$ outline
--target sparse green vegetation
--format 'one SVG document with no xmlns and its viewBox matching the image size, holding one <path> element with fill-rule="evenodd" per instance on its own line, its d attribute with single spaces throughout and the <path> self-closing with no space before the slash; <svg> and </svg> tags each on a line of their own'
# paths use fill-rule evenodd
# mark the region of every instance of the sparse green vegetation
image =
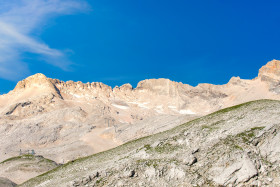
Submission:
<svg viewBox="0 0 280 187">
<path fill-rule="evenodd" d="M 210 131 L 211 132 L 220 128 L 217 126 L 220 124 L 222 124 L 226 121 L 224 120 L 219 120 L 217 121 L 216 121 L 209 125 L 202 125 L 201 129 L 204 130 L 202 129 L 206 129 Z"/>
<path fill-rule="evenodd" d="M 251 129 L 244 132 L 240 133 L 235 136 L 229 136 L 219 143 L 223 143 L 225 144 L 232 148 L 234 150 L 238 149 L 239 150 L 243 150 L 242 146 L 238 144 L 238 139 L 241 139 L 242 141 L 242 143 L 248 144 L 251 140 L 251 139 L 255 137 L 255 133 L 260 130 L 264 128 L 265 127 L 253 127 L 255 128 L 251 128 Z"/>
<path fill-rule="evenodd" d="M 263 102 L 275 102 L 274 100 L 264 99 L 260 100 L 257 100 L 244 103 L 230 107 L 217 111 L 209 115 L 215 115 L 222 114 L 226 113 L 230 111 L 233 111 L 242 107 L 246 107 L 252 104 L 255 104 Z"/>
<path fill-rule="evenodd" d="M 215 126 L 225 122 L 225 120 L 219 120 L 211 124 L 211 126 Z"/>
<path fill-rule="evenodd" d="M 170 152 L 172 152 L 178 149 L 179 147 L 180 146 L 176 146 L 169 144 L 171 143 L 166 143 L 164 144 L 163 144 L 154 148 L 155 151 L 159 153 Z"/>
<path fill-rule="evenodd" d="M 273 164 L 263 157 L 261 157 L 262 162 L 267 165 L 270 166 L 274 165 Z"/>
<path fill-rule="evenodd" d="M 224 119 L 219 116 L 230 111 L 234 111 L 242 107 L 248 107 L 253 104 L 264 103 L 268 103 L 273 102 L 270 100 L 263 100 L 259 101 L 254 101 L 235 106 L 215 112 L 204 117 L 199 118 L 176 127 L 170 130 L 152 135 L 128 142 L 116 148 L 72 161 L 62 166 L 57 167 L 53 170 L 41 175 L 26 182 L 25 185 L 38 185 L 40 182 L 55 178 L 61 177 L 57 174 L 62 174 L 66 171 L 73 174 L 85 171 L 79 168 L 88 164 L 91 164 L 91 166 L 96 168 L 106 162 L 112 159 L 121 155 L 126 154 L 135 150 L 139 150 L 144 148 L 149 153 L 155 154 L 168 153 L 180 149 L 180 146 L 171 144 L 167 141 L 162 144 L 160 144 L 154 148 L 150 146 L 156 141 L 160 141 L 165 140 L 169 137 L 169 140 L 177 140 L 173 137 L 178 135 L 183 136 L 184 132 L 189 130 L 192 127 L 197 127 L 194 125 L 201 125 L 202 129 L 214 130 L 218 128 L 217 126 L 224 123 Z M 221 144 L 227 144 L 227 148 L 233 150 L 239 150 L 243 151 L 247 147 L 243 147 L 253 138 L 254 138 L 258 131 L 265 127 L 254 127 L 247 131 L 241 133 L 235 136 L 229 136 L 225 139 L 220 141 Z M 148 159 L 146 160 L 137 160 L 136 163 L 143 163 L 148 166 L 154 167 L 158 167 L 161 162 L 172 162 L 169 160 L 158 160 Z M 201 124 L 206 124 L 209 119 L 217 120 L 210 125 L 203 125 Z M 247 110 L 242 110 L 238 114 L 239 118 L 244 116 L 239 114 L 244 111 L 247 112 Z M 216 153 L 212 153 L 221 157 L 220 153 Z M 237 115 L 232 119 L 236 120 Z M 98 183 L 101 184 L 102 180 Z M 72 179 L 66 179 L 71 181 Z M 242 142 L 237 140 L 242 140 Z"/>
<path fill-rule="evenodd" d="M 140 159 L 142 160 L 138 160 L 137 159 L 136 164 L 139 165 L 143 164 L 149 167 L 152 166 L 155 168 L 158 167 L 159 163 L 161 160 L 157 159 L 158 160 L 154 159 Z"/>
<path fill-rule="evenodd" d="M 243 148 L 238 145 L 234 144 L 233 147 L 233 148 L 241 150 L 243 150 Z"/>
<path fill-rule="evenodd" d="M 255 133 L 260 130 L 264 128 L 265 127 L 253 127 L 255 128 L 251 128 L 250 130 L 240 133 L 237 135 L 235 136 L 240 138 L 242 139 L 244 143 L 246 143 L 250 142 L 250 141 L 254 136 L 255 138 Z"/>
<path fill-rule="evenodd" d="M 0 163 L 1 164 L 8 162 L 17 160 L 22 159 L 30 160 L 35 159 L 35 156 L 30 154 L 25 154 L 27 155 L 23 155 L 15 157 L 10 158 L 5 160 Z"/>
<path fill-rule="evenodd" d="M 227 137 L 227 138 L 220 142 L 226 144 L 230 149 L 235 150 L 243 150 L 243 149 L 240 144 L 239 146 L 237 142 L 239 142 L 234 138 L 236 137 L 230 136 Z"/>
<path fill-rule="evenodd" d="M 202 131 L 204 129 L 208 129 L 209 131 L 213 131 L 219 128 L 217 127 L 206 125 L 202 125 L 201 129 L 202 127 Z"/>
<path fill-rule="evenodd" d="M 150 147 L 152 146 L 148 144 L 144 145 L 145 150 L 148 152 L 154 152 L 161 153 L 168 152 L 172 152 L 178 149 L 180 147 L 177 145 L 173 145 L 169 143 L 163 143 L 165 144 L 160 144 L 157 146 L 153 148 L 154 147 Z"/>
<path fill-rule="evenodd" d="M 257 130 L 261 130 L 265 128 L 266 127 L 255 127 L 250 129 L 253 131 Z"/>
<path fill-rule="evenodd" d="M 237 120 L 240 120 L 244 118 L 246 116 L 243 114 L 239 116 L 238 115 Z"/>
<path fill-rule="evenodd" d="M 49 159 L 44 158 L 44 157 L 32 155 L 30 154 L 25 154 L 27 155 L 23 155 L 15 157 L 14 157 L 7 159 L 0 163 L 1 164 L 9 162 L 21 160 L 24 161 L 24 160 L 27 161 L 36 161 L 37 159 L 39 165 L 40 164 L 56 164 L 55 162 Z"/>
<path fill-rule="evenodd" d="M 95 185 L 100 186 L 104 186 L 104 185 L 106 182 L 107 181 L 103 178 L 98 179 L 95 184 Z"/>
<path fill-rule="evenodd" d="M 149 144 L 145 144 L 147 145 L 144 145 L 144 147 L 147 151 L 152 149 L 152 148 Z"/>
</svg>

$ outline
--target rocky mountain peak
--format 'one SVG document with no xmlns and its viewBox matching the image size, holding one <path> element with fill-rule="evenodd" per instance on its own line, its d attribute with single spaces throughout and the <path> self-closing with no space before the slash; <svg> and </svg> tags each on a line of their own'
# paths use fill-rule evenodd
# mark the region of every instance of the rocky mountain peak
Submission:
<svg viewBox="0 0 280 187">
<path fill-rule="evenodd" d="M 158 78 L 160 79 L 149 79 L 143 80 L 138 83 L 137 88 L 147 88 L 153 85 L 154 86 L 166 86 L 171 82 L 172 82 L 171 80 L 163 78 Z"/>
<path fill-rule="evenodd" d="M 61 97 L 59 91 L 56 87 L 52 82 L 50 78 L 47 78 L 44 74 L 40 73 L 37 73 L 37 74 L 30 76 L 23 80 L 18 82 L 13 92 L 19 92 L 31 89 L 33 90 L 34 88 L 34 92 L 37 90 L 43 90 L 45 91 L 40 91 L 41 94 L 50 93 L 51 93 L 57 96 Z"/>
<path fill-rule="evenodd" d="M 118 91 L 122 91 L 129 92 L 133 90 L 133 88 L 131 84 L 127 83 L 128 84 L 125 84 L 119 87 L 120 86 L 116 86 L 113 90 L 114 92 Z"/>
<path fill-rule="evenodd" d="M 119 88 L 126 90 L 132 90 L 133 88 L 131 84 L 128 83 L 123 85 Z"/>
<path fill-rule="evenodd" d="M 36 85 L 40 86 L 49 85 L 50 83 L 50 82 L 47 77 L 43 74 L 39 73 L 36 74 L 31 76 L 21 81 L 19 81 L 15 88 L 15 90 L 17 90 L 25 88 L 32 87 Z"/>
<path fill-rule="evenodd" d="M 275 59 L 269 62 L 265 65 L 259 70 L 259 74 L 258 76 L 259 78 L 260 76 L 261 80 L 268 80 L 273 79 L 280 80 L 280 61 Z"/>
<path fill-rule="evenodd" d="M 168 79 L 162 78 L 158 78 L 160 79 L 147 79 L 139 82 L 137 86 L 136 90 L 140 90 L 154 93 L 158 95 L 176 95 L 178 88 L 178 86 L 180 83 L 172 81 Z"/>
</svg>

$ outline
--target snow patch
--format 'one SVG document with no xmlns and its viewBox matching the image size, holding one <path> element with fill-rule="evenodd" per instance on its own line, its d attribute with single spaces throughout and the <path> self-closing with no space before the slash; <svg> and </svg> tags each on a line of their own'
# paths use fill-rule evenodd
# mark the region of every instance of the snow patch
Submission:
<svg viewBox="0 0 280 187">
<path fill-rule="evenodd" d="M 149 104 L 149 102 L 140 103 L 136 102 L 129 102 L 129 103 L 138 105 L 139 107 L 148 109 L 150 108 L 144 105 Z"/>
<path fill-rule="evenodd" d="M 76 94 L 73 94 L 73 96 L 77 98 L 81 98 L 81 96 Z"/>
<path fill-rule="evenodd" d="M 176 109 L 178 107 L 174 106 L 168 106 L 168 108 L 172 109 Z"/>
<path fill-rule="evenodd" d="M 156 106 L 156 110 L 155 108 L 156 112 L 161 113 L 163 113 L 163 105 Z"/>
<path fill-rule="evenodd" d="M 113 106 L 120 109 L 125 109 L 123 110 L 130 108 L 127 106 L 115 104 L 112 104 L 112 106 Z"/>
<path fill-rule="evenodd" d="M 196 114 L 196 113 L 190 110 L 180 110 L 179 113 L 182 114 Z"/>
<path fill-rule="evenodd" d="M 155 108 L 157 108 L 162 109 L 163 107 L 163 105 L 160 105 Z"/>
</svg>

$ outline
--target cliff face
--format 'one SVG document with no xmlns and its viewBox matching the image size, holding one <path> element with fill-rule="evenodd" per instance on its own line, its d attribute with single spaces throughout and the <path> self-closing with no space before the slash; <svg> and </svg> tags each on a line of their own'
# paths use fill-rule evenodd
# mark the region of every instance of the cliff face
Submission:
<svg viewBox="0 0 280 187">
<path fill-rule="evenodd" d="M 280 61 L 278 60 L 273 60 L 269 62 L 259 70 L 259 73 L 258 78 L 265 82 L 269 85 L 269 89 L 272 93 L 273 92 L 277 94 L 280 94 Z"/>
<path fill-rule="evenodd" d="M 272 60 L 262 67 L 261 68 L 259 71 L 259 73 L 258 77 L 265 81 L 267 79 L 265 78 L 272 79 L 273 79 L 279 82 L 280 74 L 280 61 L 278 60 Z"/>
<path fill-rule="evenodd" d="M 65 82 L 55 79 L 48 78 L 42 74 L 33 75 L 18 83 L 14 90 L 7 94 L 0 96 L 0 133 L 4 138 L 0 140 L 0 148 L 5 151 L 0 153 L 0 158 L 4 159 L 16 155 L 19 149 L 35 149 L 43 155 L 58 162 L 62 162 L 111 148 L 133 139 L 148 135 L 168 129 L 194 118 L 234 105 L 253 100 L 262 99 L 280 99 L 279 83 L 280 79 L 280 61 L 273 60 L 260 69 L 258 77 L 252 80 L 245 80 L 235 76 L 225 85 L 200 84 L 195 87 L 185 84 L 172 81 L 168 79 L 148 79 L 139 82 L 135 89 L 129 84 L 113 88 L 100 82 L 86 83 L 69 81 Z"/>
</svg>

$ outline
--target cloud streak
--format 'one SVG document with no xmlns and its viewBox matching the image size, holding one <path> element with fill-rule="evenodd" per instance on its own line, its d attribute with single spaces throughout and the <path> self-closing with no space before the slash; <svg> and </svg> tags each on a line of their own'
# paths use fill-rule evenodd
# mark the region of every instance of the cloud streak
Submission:
<svg viewBox="0 0 280 187">
<path fill-rule="evenodd" d="M 39 55 L 41 59 L 66 71 L 71 63 L 67 59 L 65 52 L 49 47 L 47 44 L 32 36 L 33 33 L 42 28 L 43 24 L 49 19 L 56 16 L 73 14 L 79 12 L 88 10 L 89 8 L 88 4 L 84 1 L 80 0 L 12 0 L 8 1 L 4 0 L 0 0 L 0 78 L 11 80 L 17 80 L 29 72 L 27 63 L 22 61 L 22 54 L 26 52 L 33 53 Z"/>
</svg>

